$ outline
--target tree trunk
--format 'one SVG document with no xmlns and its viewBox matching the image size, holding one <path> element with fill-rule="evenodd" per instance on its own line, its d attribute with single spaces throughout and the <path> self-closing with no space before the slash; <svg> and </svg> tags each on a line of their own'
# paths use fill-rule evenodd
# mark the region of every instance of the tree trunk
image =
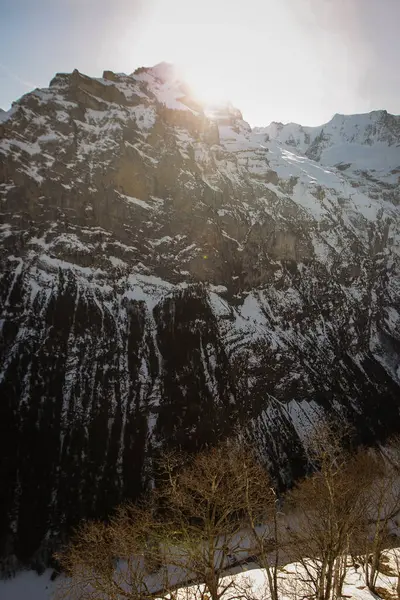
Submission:
<svg viewBox="0 0 400 600">
<path fill-rule="evenodd" d="M 327 559 L 325 558 L 322 562 L 321 567 L 318 584 L 317 595 L 317 600 L 326 600 L 325 592 L 326 590 L 325 586 L 326 582 L 327 566 Z"/>
<path fill-rule="evenodd" d="M 347 554 L 342 554 L 344 555 L 339 556 L 335 563 L 334 584 L 334 594 L 336 598 L 340 598 L 342 595 L 343 585 L 345 580 L 347 563 Z"/>
<path fill-rule="evenodd" d="M 219 600 L 218 585 L 219 582 L 215 572 L 210 572 L 208 576 L 206 577 L 205 582 L 206 587 L 210 595 L 212 600 Z"/>
<path fill-rule="evenodd" d="M 331 596 L 332 590 L 333 581 L 334 569 L 334 561 L 333 563 L 330 559 L 328 566 L 326 576 L 326 580 L 325 595 L 324 600 L 329 600 Z"/>
</svg>

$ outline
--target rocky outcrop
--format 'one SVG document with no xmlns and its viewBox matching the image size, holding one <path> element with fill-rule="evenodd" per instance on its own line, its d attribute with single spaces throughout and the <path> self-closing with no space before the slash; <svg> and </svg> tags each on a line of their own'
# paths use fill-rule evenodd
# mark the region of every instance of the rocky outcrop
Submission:
<svg viewBox="0 0 400 600">
<path fill-rule="evenodd" d="M 8 113 L 0 113 L 0 307 L 0 421 L 4 432 L 0 437 L 0 551 L 26 561 L 64 535 L 83 517 L 106 516 L 123 498 L 137 499 L 152 479 L 152 459 L 167 446 L 182 446 L 192 451 L 233 433 L 239 424 L 245 428 L 268 459 L 272 473 L 285 486 L 307 468 L 302 443 L 313 421 L 327 413 L 354 425 L 361 441 L 372 443 L 400 429 L 400 301 L 399 118 L 380 111 L 368 115 L 338 116 L 319 129 L 277 124 L 253 131 L 233 106 L 205 108 L 196 103 L 170 66 L 164 64 L 127 75 L 105 72 L 99 80 L 75 73 L 56 75 L 49 87 L 23 96 Z"/>
</svg>

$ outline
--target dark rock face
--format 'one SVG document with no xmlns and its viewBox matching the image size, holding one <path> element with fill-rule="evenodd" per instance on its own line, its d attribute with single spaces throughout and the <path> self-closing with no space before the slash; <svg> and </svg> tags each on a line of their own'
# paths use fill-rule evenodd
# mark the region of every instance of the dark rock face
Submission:
<svg viewBox="0 0 400 600">
<path fill-rule="evenodd" d="M 360 441 L 372 443 L 400 429 L 400 213 L 399 209 L 400 119 L 383 111 L 349 117 L 337 116 L 321 129 L 279 124 L 252 131 L 234 107 L 220 107 L 208 112 L 198 106 L 167 64 L 126 76 L 106 72 L 98 81 L 77 73 L 56 75 L 49 88 L 28 93 L 7 113 L 0 114 L 0 430 L 0 552 L 26 561 L 64 535 L 84 517 L 104 517 L 124 498 L 136 499 L 152 480 L 152 459 L 167 446 L 182 446 L 192 452 L 244 426 L 269 460 L 272 474 L 284 486 L 307 468 L 302 444 L 312 422 L 326 414 L 355 425 Z"/>
</svg>

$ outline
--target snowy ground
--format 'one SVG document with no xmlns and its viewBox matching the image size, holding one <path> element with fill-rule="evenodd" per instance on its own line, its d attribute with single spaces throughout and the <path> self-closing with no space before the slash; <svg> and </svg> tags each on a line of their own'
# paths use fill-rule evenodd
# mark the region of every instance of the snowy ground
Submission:
<svg viewBox="0 0 400 600">
<path fill-rule="evenodd" d="M 52 596 L 54 588 L 54 583 L 50 581 L 52 570 L 47 570 L 42 576 L 38 576 L 35 571 L 29 571 L 20 573 L 13 579 L 4 581 L 0 581 L 0 600 L 49 600 Z"/>
<path fill-rule="evenodd" d="M 14 579 L 6 581 L 0 581 L 0 600 L 50 600 L 53 596 L 55 585 L 50 579 L 52 571 L 48 570 L 40 577 L 33 571 L 18 574 Z M 283 567 L 280 572 L 281 588 L 281 600 L 295 600 L 299 598 L 310 597 L 301 581 L 301 567 L 297 564 L 290 564 Z M 252 600 L 263 600 L 268 598 L 264 571 L 247 565 L 247 570 L 234 576 L 235 584 L 242 589 L 247 589 L 250 583 Z M 363 573 L 361 567 L 357 570 L 350 566 L 348 570 L 343 591 L 343 598 L 353 598 L 359 600 L 376 600 L 377 596 L 371 593 L 365 585 Z M 396 599 L 397 570 L 394 558 L 394 551 L 400 558 L 400 549 L 386 553 L 389 560 L 385 569 L 393 575 L 379 575 L 376 588 L 382 588 L 386 597 Z M 195 587 L 190 588 L 182 588 L 177 596 L 177 600 L 200 600 L 202 589 Z"/>
</svg>

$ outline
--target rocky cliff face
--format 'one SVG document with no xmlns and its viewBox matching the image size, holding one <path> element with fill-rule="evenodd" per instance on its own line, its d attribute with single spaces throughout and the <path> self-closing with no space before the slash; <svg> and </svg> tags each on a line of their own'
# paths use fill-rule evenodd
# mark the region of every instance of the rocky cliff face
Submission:
<svg viewBox="0 0 400 600">
<path fill-rule="evenodd" d="M 1 552 L 26 560 L 85 517 L 104 516 L 123 498 L 136 498 L 151 479 L 152 458 L 166 446 L 181 445 L 191 450 L 229 434 L 243 424 L 269 459 L 273 474 L 284 485 L 304 470 L 305 461 L 302 442 L 312 421 L 327 413 L 355 425 L 362 441 L 371 442 L 400 429 L 400 118 L 381 111 L 366 115 L 336 116 L 320 129 L 278 124 L 252 130 L 233 106 L 206 109 L 195 102 L 167 64 L 125 75 L 106 72 L 100 80 L 77 73 L 56 75 L 48 89 L 35 90 L 21 98 L 8 113 L 0 113 L 0 304 L 1 308 L 0 377 L 0 534 Z"/>
</svg>

